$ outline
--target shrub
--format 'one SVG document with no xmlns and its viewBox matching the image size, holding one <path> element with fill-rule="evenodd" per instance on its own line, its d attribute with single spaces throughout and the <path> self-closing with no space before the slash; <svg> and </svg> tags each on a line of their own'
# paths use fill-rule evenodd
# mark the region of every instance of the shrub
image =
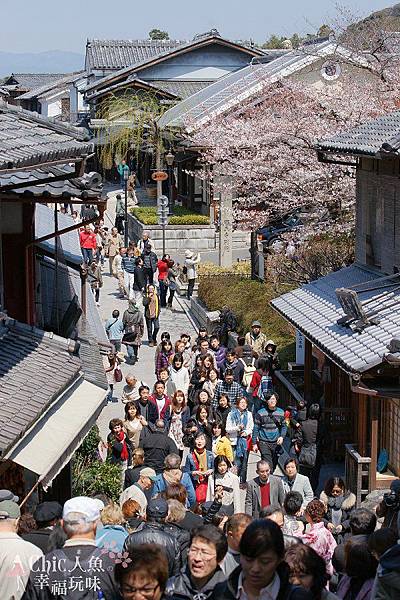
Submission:
<svg viewBox="0 0 400 600">
<path fill-rule="evenodd" d="M 269 283 L 263 283 L 231 274 L 208 276 L 204 275 L 199 278 L 199 286 L 198 295 L 209 310 L 221 310 L 223 306 L 228 306 L 235 314 L 238 320 L 238 333 L 244 334 L 250 330 L 251 322 L 256 319 L 261 321 L 264 333 L 277 344 L 283 368 L 288 360 L 293 361 L 295 352 L 294 330 L 269 304 L 272 299 L 294 287 L 292 286 L 281 286 L 279 293 Z"/>
<path fill-rule="evenodd" d="M 113 500 L 118 502 L 121 490 L 121 479 L 119 466 L 106 462 L 104 463 L 97 460 L 90 462 L 82 456 L 75 455 L 72 467 L 72 487 L 74 496 L 92 496 L 101 493 L 106 495 Z"/>
<path fill-rule="evenodd" d="M 209 225 L 210 221 L 208 216 L 195 213 L 184 207 L 177 206 L 173 208 L 173 216 L 170 217 L 169 224 L 174 225 Z M 145 225 L 158 225 L 157 207 L 133 207 L 130 212 L 141 222 Z"/>
<path fill-rule="evenodd" d="M 246 276 L 251 274 L 251 265 L 250 261 L 240 261 L 233 264 L 232 267 L 221 267 L 210 262 L 201 262 L 198 267 L 198 271 L 199 277 L 210 275 L 233 274 Z"/>
<path fill-rule="evenodd" d="M 89 432 L 83 441 L 80 447 L 76 450 L 75 456 L 80 456 L 88 460 L 97 460 L 98 456 L 98 445 L 100 441 L 99 429 L 98 429 L 97 425 L 94 425 Z"/>
</svg>

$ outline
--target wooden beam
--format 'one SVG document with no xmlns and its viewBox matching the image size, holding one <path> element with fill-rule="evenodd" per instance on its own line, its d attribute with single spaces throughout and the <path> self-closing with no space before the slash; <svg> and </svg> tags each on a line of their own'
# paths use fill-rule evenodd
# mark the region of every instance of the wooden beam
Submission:
<svg viewBox="0 0 400 600">
<path fill-rule="evenodd" d="M 376 489 L 377 471 L 377 464 L 378 442 L 378 409 L 377 400 L 370 398 L 369 400 L 370 404 L 371 422 L 371 459 L 370 470 L 369 487 L 370 491 L 374 490 Z"/>
<path fill-rule="evenodd" d="M 306 402 L 309 402 L 311 398 L 312 382 L 312 343 L 305 337 L 305 344 L 304 367 L 304 398 Z"/>
<path fill-rule="evenodd" d="M 361 456 L 366 456 L 367 448 L 367 405 L 368 399 L 365 395 L 359 394 L 358 395 L 353 393 L 353 402 L 354 407 L 357 407 L 357 443 L 358 451 Z"/>
</svg>

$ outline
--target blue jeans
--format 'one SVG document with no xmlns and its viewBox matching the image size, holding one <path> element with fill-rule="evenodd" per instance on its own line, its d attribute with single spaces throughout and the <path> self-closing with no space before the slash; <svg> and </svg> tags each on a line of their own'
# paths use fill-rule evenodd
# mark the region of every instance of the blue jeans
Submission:
<svg viewBox="0 0 400 600">
<path fill-rule="evenodd" d="M 89 264 L 90 264 L 93 259 L 93 253 L 92 249 L 82 248 L 81 249 L 82 254 L 84 262 L 84 263 Z"/>
<path fill-rule="evenodd" d="M 152 319 L 146 318 L 146 322 L 148 334 L 148 338 L 149 342 L 153 342 L 156 343 L 157 341 L 157 335 L 160 327 L 159 326 L 159 320 L 158 318 L 154 318 Z"/>
<path fill-rule="evenodd" d="M 236 465 L 237 469 L 237 474 L 240 480 L 240 483 L 245 483 L 247 479 L 247 472 L 248 456 L 248 452 L 246 452 L 244 456 L 240 457 L 237 457 L 235 453 L 234 464 Z"/>
</svg>

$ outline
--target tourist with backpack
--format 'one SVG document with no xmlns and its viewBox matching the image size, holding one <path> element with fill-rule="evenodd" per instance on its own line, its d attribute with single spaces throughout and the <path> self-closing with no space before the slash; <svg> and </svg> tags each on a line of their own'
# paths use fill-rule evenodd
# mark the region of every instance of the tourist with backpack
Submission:
<svg viewBox="0 0 400 600">
<path fill-rule="evenodd" d="M 229 350 L 229 348 L 226 352 L 226 356 L 224 361 L 220 369 L 222 377 L 223 377 L 226 369 L 228 368 L 232 369 L 233 373 L 234 379 L 237 383 L 242 384 L 243 377 L 244 373 L 244 363 L 241 361 L 239 361 L 234 350 Z"/>
<path fill-rule="evenodd" d="M 268 381 L 270 386 L 272 386 L 272 380 L 269 374 L 269 365 L 268 361 L 264 358 L 259 358 L 256 363 L 256 368 L 253 373 L 248 390 L 248 396 L 251 400 L 252 404 L 251 408 L 254 415 L 262 406 L 262 392 L 259 393 L 259 389 L 262 378 L 270 378 L 268 379 L 264 379 L 264 383 L 263 387 L 265 388 Z"/>
<path fill-rule="evenodd" d="M 261 458 L 269 463 L 272 472 L 274 471 L 278 461 L 278 453 L 280 450 L 287 432 L 287 428 L 284 416 L 284 411 L 277 406 L 278 400 L 277 392 L 272 392 L 266 393 L 262 392 L 264 405 L 256 413 L 254 417 L 254 427 L 252 437 L 253 451 L 256 452 L 258 448 L 261 454 Z M 261 388 L 262 380 L 259 384 Z"/>
</svg>

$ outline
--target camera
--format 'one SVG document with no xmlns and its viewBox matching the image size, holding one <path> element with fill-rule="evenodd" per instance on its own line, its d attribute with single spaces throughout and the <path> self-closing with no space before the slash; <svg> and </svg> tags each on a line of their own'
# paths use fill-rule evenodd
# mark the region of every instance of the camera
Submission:
<svg viewBox="0 0 400 600">
<path fill-rule="evenodd" d="M 383 499 L 386 506 L 391 509 L 396 509 L 400 508 L 400 499 L 399 495 L 395 492 L 390 492 L 383 495 Z"/>
</svg>

